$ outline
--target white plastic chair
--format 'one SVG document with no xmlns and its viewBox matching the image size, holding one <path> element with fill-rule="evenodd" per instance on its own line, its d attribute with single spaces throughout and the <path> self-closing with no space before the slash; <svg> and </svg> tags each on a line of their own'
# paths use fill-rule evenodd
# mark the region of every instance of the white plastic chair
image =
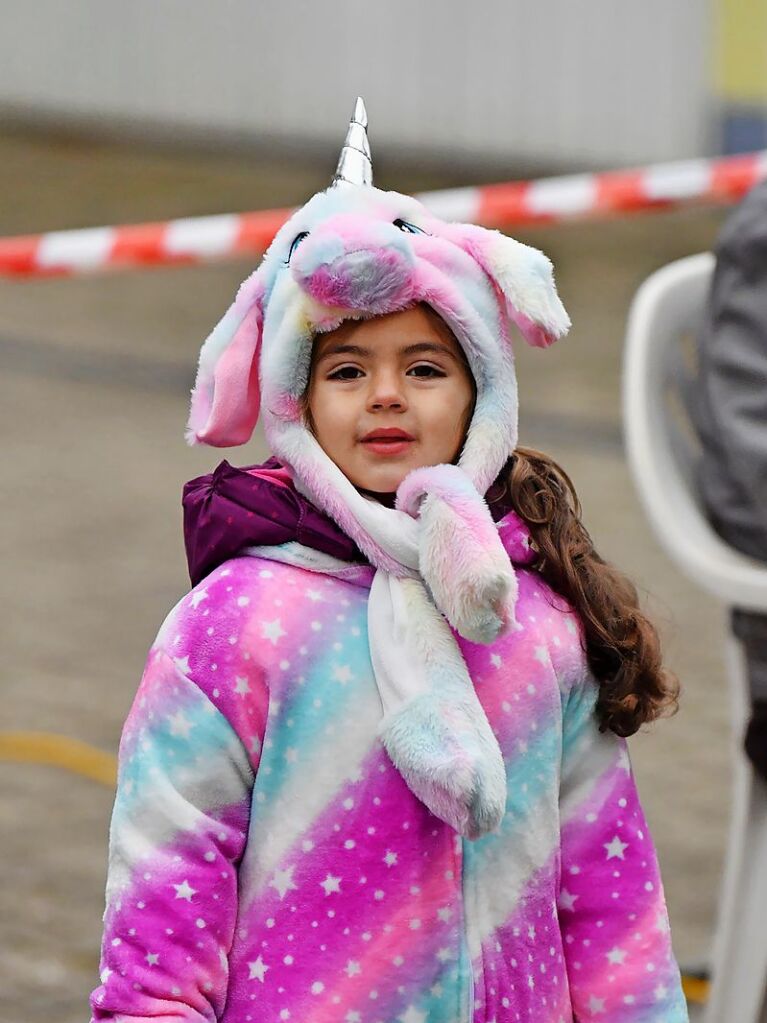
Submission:
<svg viewBox="0 0 767 1023">
<path fill-rule="evenodd" d="M 684 395 L 695 383 L 695 367 L 690 365 L 691 341 L 700 327 L 714 266 L 713 254 L 705 253 L 675 261 L 650 276 L 639 288 L 630 309 L 623 367 L 623 424 L 629 464 L 644 509 L 661 546 L 685 574 L 728 606 L 767 612 L 767 567 L 728 546 L 709 526 L 695 484 L 695 463 L 702 453 L 684 412 Z M 725 639 L 725 660 L 730 686 L 733 728 L 733 803 L 712 960 L 712 986 L 704 1017 L 706 1023 L 757 1023 L 767 983 L 767 787 L 753 772 L 740 744 L 751 705 L 741 642 L 729 631 Z"/>
</svg>

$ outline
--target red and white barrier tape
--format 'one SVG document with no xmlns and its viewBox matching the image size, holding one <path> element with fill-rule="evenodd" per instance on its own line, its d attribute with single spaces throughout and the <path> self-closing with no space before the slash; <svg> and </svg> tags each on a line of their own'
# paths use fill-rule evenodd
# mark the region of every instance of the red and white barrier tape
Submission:
<svg viewBox="0 0 767 1023">
<path fill-rule="evenodd" d="M 467 221 L 490 227 L 552 223 L 570 218 L 596 218 L 618 213 L 671 208 L 691 202 L 730 202 L 738 199 L 767 175 L 767 150 L 715 160 L 694 160 L 656 165 L 642 169 L 567 176 L 428 192 L 418 196 L 437 216 L 448 220 Z M 280 226 L 293 211 L 289 208 L 254 212 L 181 219 L 167 222 L 51 232 L 40 235 L 0 238 L 0 276 L 44 276 L 80 274 L 104 270 L 155 265 L 200 264 L 214 259 L 263 253 Z"/>
</svg>

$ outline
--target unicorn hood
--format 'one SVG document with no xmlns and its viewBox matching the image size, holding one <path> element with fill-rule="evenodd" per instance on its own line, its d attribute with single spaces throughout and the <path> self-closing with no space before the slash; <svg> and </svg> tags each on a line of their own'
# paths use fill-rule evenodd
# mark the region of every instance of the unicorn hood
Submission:
<svg viewBox="0 0 767 1023">
<path fill-rule="evenodd" d="M 187 441 L 224 447 L 248 441 L 260 415 L 271 452 L 290 470 L 297 490 L 337 523 L 378 570 L 370 596 L 370 650 L 385 710 L 381 738 L 416 795 L 463 833 L 477 836 L 498 825 L 505 801 L 505 782 L 499 749 L 479 705 L 452 630 L 472 642 L 489 643 L 515 625 L 516 577 L 484 498 L 517 445 L 518 404 L 511 335 L 514 326 L 530 345 L 546 347 L 567 331 L 570 322 L 556 292 L 551 264 L 542 253 L 494 231 L 435 218 L 416 198 L 373 188 L 364 106 L 358 101 L 333 185 L 315 195 L 281 227 L 256 271 L 241 286 L 234 302 L 202 347 L 187 431 Z M 465 353 L 477 388 L 475 408 L 457 464 L 417 467 L 400 482 L 392 509 L 359 492 L 321 447 L 301 416 L 301 399 L 308 385 L 313 338 L 349 319 L 362 319 L 402 310 L 423 301 L 448 324 Z M 420 748 L 434 751 L 430 762 L 413 753 L 414 735 Z M 445 754 L 445 733 L 456 748 Z"/>
<path fill-rule="evenodd" d="M 340 179 L 314 196 L 281 227 L 256 271 L 242 283 L 234 302 L 202 347 L 187 432 L 188 443 L 227 447 L 247 443 L 260 415 L 272 452 L 295 471 L 319 506 L 332 513 L 363 550 L 370 545 L 343 501 L 351 486 L 331 464 L 301 420 L 299 400 L 307 387 L 313 338 L 349 319 L 360 319 L 402 310 L 421 301 L 431 306 L 449 325 L 466 354 L 477 388 L 477 402 L 458 465 L 483 495 L 517 445 L 518 402 L 511 339 L 512 324 L 531 345 L 544 348 L 566 333 L 571 323 L 555 289 L 551 262 L 539 251 L 493 230 L 437 219 L 414 197 Z"/>
</svg>

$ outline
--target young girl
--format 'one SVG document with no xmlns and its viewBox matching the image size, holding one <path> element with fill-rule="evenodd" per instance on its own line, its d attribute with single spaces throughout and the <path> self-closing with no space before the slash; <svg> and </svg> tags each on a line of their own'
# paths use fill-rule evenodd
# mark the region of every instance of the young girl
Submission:
<svg viewBox="0 0 767 1023">
<path fill-rule="evenodd" d="M 264 465 L 237 470 L 226 462 L 185 488 L 186 543 L 194 589 L 170 612 L 155 641 L 121 741 L 119 780 L 112 824 L 100 987 L 92 995 L 93 1020 L 336 1023 L 679 1023 L 687 1019 L 653 844 L 640 807 L 624 738 L 675 704 L 674 688 L 661 667 L 656 633 L 638 609 L 635 589 L 594 553 L 568 477 L 546 456 L 517 446 L 517 401 L 509 323 L 532 344 L 547 346 L 570 326 L 545 256 L 492 231 L 438 221 L 413 199 L 373 188 L 363 109 L 358 105 L 333 184 L 291 217 L 202 349 L 188 439 L 225 447 L 247 441 L 262 409 L 273 457 Z"/>
</svg>

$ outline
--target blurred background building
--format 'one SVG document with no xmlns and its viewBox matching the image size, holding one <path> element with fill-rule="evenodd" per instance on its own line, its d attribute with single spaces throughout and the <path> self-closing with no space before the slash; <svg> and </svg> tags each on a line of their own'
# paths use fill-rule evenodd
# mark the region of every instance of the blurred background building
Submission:
<svg viewBox="0 0 767 1023">
<path fill-rule="evenodd" d="M 767 147 L 767 6 L 759 0 L 718 0 L 715 10 L 717 30 L 714 37 L 715 70 L 714 93 L 720 104 L 720 129 L 716 140 L 727 153 Z"/>
<path fill-rule="evenodd" d="M 757 0 L 649 0 L 639 3 L 490 0 L 474 5 L 456 0 L 395 1 L 384 3 L 223 0 L 215 6 L 198 0 L 135 0 L 127 5 L 103 0 L 71 0 L 64 9 L 54 0 L 27 3 L 4 3 L 0 104 L 18 117 L 93 126 L 117 134 L 142 131 L 162 136 L 239 139 L 250 142 L 312 142 L 322 147 L 337 140 L 339 114 L 359 92 L 375 116 L 374 139 L 379 150 L 390 155 L 398 151 L 521 165 L 589 168 L 703 155 L 714 147 L 719 96 L 746 107 L 765 92 L 764 34 L 753 33 L 753 17 L 766 18 Z M 743 61 L 744 51 L 761 57 L 761 69 Z M 715 34 L 717 20 L 727 27 L 727 34 Z"/>
</svg>

